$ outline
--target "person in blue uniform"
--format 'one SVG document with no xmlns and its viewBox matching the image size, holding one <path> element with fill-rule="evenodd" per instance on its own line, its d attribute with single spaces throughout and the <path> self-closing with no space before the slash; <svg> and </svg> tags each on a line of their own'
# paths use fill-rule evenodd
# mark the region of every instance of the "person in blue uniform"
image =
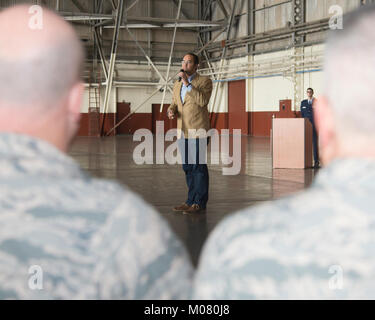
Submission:
<svg viewBox="0 0 375 320">
<path fill-rule="evenodd" d="M 315 124 L 314 122 L 313 105 L 315 99 L 313 96 L 315 91 L 311 88 L 307 88 L 307 95 L 308 99 L 303 100 L 301 103 L 301 114 L 303 118 L 308 118 L 312 125 L 313 131 L 313 148 L 314 164 L 314 168 L 319 168 L 320 166 L 319 160 L 318 143 L 318 137 Z"/>
</svg>

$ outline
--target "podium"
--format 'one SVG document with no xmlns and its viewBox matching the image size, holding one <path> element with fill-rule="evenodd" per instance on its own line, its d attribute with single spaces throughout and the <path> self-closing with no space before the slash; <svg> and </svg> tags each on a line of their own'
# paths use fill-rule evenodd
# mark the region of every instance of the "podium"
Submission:
<svg viewBox="0 0 375 320">
<path fill-rule="evenodd" d="M 312 167 L 312 126 L 309 120 L 305 118 L 272 118 L 272 156 L 273 168 L 292 168 L 299 169 Z"/>
</svg>

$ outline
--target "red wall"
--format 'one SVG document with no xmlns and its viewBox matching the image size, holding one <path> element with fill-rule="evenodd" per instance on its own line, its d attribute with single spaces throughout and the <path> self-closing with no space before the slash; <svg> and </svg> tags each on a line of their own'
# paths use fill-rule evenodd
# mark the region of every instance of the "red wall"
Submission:
<svg viewBox="0 0 375 320">
<path fill-rule="evenodd" d="M 261 136 L 263 137 L 270 136 L 271 125 L 272 119 L 272 115 L 278 113 L 276 112 L 248 112 L 249 116 L 250 126 L 250 135 L 255 136 Z"/>
<path fill-rule="evenodd" d="M 81 116 L 80 122 L 80 126 L 78 131 L 77 136 L 90 136 L 89 131 L 89 122 L 90 124 L 89 117 L 89 113 L 82 113 Z M 104 129 L 103 131 L 105 136 L 114 126 L 115 124 L 115 114 L 113 113 L 107 113 L 104 120 Z M 100 126 L 101 126 L 103 119 L 103 114 L 100 114 Z M 115 130 L 111 132 L 111 136 L 115 135 Z"/>
<path fill-rule="evenodd" d="M 240 129 L 242 134 L 249 135 L 249 124 L 248 117 L 246 109 L 246 84 L 245 80 L 240 80 L 236 81 L 232 81 L 228 83 L 228 128 L 232 134 L 234 129 Z"/>
<path fill-rule="evenodd" d="M 126 129 L 128 134 L 134 134 L 135 131 L 139 129 L 143 128 L 147 129 L 151 131 L 152 129 L 152 114 L 150 113 L 133 113 L 129 118 L 124 121 L 124 126 Z"/>
<path fill-rule="evenodd" d="M 228 113 L 211 113 L 210 116 L 210 120 L 211 128 L 214 128 L 220 131 L 223 129 L 228 129 Z"/>
<path fill-rule="evenodd" d="M 277 117 L 283 117 L 279 112 L 275 111 L 276 112 L 247 112 L 247 115 L 249 123 L 249 134 L 252 136 L 266 137 L 270 136 L 272 117 L 273 113 Z M 134 114 L 124 122 L 128 134 L 133 134 L 137 129 L 144 128 L 152 131 L 152 113 L 138 113 Z M 215 128 L 220 131 L 223 129 L 228 129 L 228 113 L 211 113 L 210 118 L 211 128 Z M 81 121 L 79 130 L 77 136 L 89 136 L 89 117 L 87 113 L 83 113 L 81 116 Z M 115 125 L 115 114 L 107 114 L 105 121 L 104 130 L 106 133 Z M 297 117 L 301 117 L 300 112 L 296 112 Z M 111 135 L 114 135 L 113 131 Z"/>
<path fill-rule="evenodd" d="M 286 118 L 301 117 L 300 112 L 295 112 L 291 110 L 291 100 L 279 100 L 279 111 L 267 112 L 244 112 L 243 117 L 247 117 L 247 124 L 248 130 L 243 131 L 244 134 L 249 134 L 252 136 L 269 137 L 271 128 L 272 118 L 273 114 L 277 118 Z M 172 127 L 176 127 L 178 121 L 174 120 L 168 120 L 166 116 L 166 111 L 169 105 L 165 105 L 162 113 L 160 113 L 160 105 L 152 104 L 152 113 L 134 113 L 127 119 L 115 130 L 111 132 L 111 135 L 118 134 L 133 134 L 137 129 L 144 128 L 153 131 L 153 122 L 157 120 L 165 121 L 165 131 Z M 130 112 L 130 103 L 118 103 L 118 114 L 110 113 L 106 115 L 104 122 L 104 134 L 105 134 Z M 211 127 L 220 131 L 223 129 L 228 129 L 230 119 L 228 113 L 210 113 L 210 119 Z M 93 124 L 92 119 L 88 113 L 83 113 L 81 119 L 80 127 L 78 133 L 79 136 L 90 136 L 90 123 Z M 103 114 L 100 114 L 100 125 L 103 119 Z M 240 124 L 238 124 L 238 128 L 240 128 Z M 240 122 L 242 127 L 243 122 Z"/>
</svg>

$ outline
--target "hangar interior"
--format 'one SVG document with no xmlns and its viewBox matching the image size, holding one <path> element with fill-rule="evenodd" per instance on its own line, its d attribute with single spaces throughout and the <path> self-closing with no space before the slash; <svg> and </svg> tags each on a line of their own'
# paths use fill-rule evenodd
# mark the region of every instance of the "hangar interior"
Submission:
<svg viewBox="0 0 375 320">
<path fill-rule="evenodd" d="M 339 16 L 374 1 L 366 0 L 67 0 L 40 0 L 30 1 L 0 0 L 0 8 L 21 3 L 40 5 L 56 11 L 73 25 L 86 49 L 85 67 L 82 76 L 85 83 L 85 90 L 81 113 L 81 124 L 70 154 L 85 169 L 97 177 L 114 179 L 138 193 L 164 216 L 188 248 L 195 264 L 203 244 L 208 234 L 222 218 L 240 209 L 299 191 L 310 185 L 318 171 L 311 169 L 273 169 L 270 137 L 272 118 L 300 116 L 300 103 L 305 97 L 306 87 L 314 88 L 316 98 L 324 90 L 323 78 L 324 42 L 330 26 L 340 24 Z M 209 106 L 211 127 L 220 131 L 241 129 L 241 171 L 235 175 L 222 175 L 223 164 L 209 164 L 210 178 L 210 196 L 206 214 L 184 215 L 173 213 L 171 208 L 185 200 L 186 188 L 182 166 L 156 163 L 137 165 L 134 160 L 134 150 L 139 142 L 133 140 L 133 133 L 142 128 L 156 134 L 156 121 L 163 121 L 164 132 L 176 126 L 175 120 L 168 120 L 165 113 L 172 99 L 171 91 L 180 69 L 183 56 L 190 51 L 200 55 L 199 73 L 210 76 L 214 85 Z"/>
</svg>

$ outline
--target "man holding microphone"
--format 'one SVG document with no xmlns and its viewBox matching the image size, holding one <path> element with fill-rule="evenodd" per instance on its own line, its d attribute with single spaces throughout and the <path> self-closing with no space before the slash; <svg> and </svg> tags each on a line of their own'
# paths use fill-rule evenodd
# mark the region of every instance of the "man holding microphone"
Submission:
<svg viewBox="0 0 375 320">
<path fill-rule="evenodd" d="M 175 82 L 173 92 L 172 103 L 168 109 L 168 116 L 170 120 L 177 116 L 177 128 L 179 131 L 179 144 L 187 185 L 189 190 L 187 200 L 181 205 L 173 208 L 175 212 L 192 213 L 205 211 L 208 198 L 209 178 L 205 155 L 208 142 L 207 132 L 210 128 L 208 105 L 212 90 L 212 82 L 210 78 L 206 76 L 202 76 L 197 73 L 199 62 L 198 56 L 192 53 L 187 53 L 183 58 L 181 71 L 178 75 L 180 80 Z"/>
</svg>

